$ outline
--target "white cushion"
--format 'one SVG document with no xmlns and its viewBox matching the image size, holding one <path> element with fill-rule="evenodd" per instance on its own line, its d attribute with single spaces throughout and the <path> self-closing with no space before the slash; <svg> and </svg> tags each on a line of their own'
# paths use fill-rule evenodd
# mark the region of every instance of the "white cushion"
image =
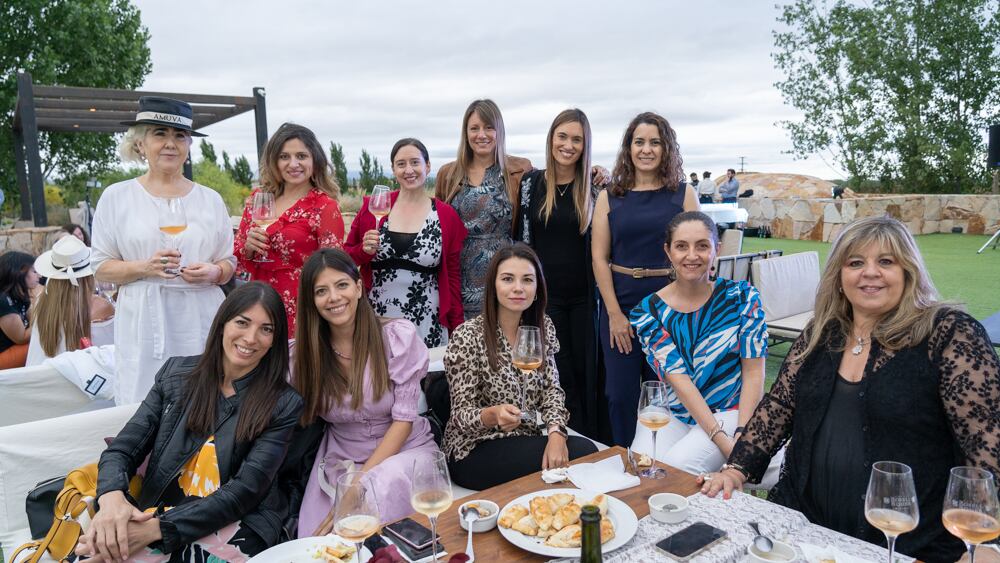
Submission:
<svg viewBox="0 0 1000 563">
<path fill-rule="evenodd" d="M 813 251 L 787 255 L 769 259 L 753 261 L 752 266 L 754 283 L 759 291 L 765 315 L 765 320 L 770 328 L 772 321 L 810 312 L 814 309 L 815 296 L 820 276 L 818 253 Z"/>
<path fill-rule="evenodd" d="M 40 365 L 29 367 L 17 368 L 0 371 L 0 427 L 67 415 L 111 406 L 110 401 L 94 401 L 50 366 Z"/>
<path fill-rule="evenodd" d="M 128 405 L 8 426 L 0 427 L 0 546 L 5 554 L 11 554 L 28 536 L 25 500 L 27 494 L 37 483 L 50 478 L 66 475 L 73 469 L 98 460 L 106 446 L 103 438 L 116 436 L 136 410 L 138 404 Z"/>
</svg>

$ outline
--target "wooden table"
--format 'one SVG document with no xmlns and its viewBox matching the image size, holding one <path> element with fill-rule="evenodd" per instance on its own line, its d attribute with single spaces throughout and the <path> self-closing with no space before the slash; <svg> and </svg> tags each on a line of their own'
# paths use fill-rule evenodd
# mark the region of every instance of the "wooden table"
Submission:
<svg viewBox="0 0 1000 563">
<path fill-rule="evenodd" d="M 542 479 L 540 471 L 516 480 L 473 494 L 460 502 L 456 502 L 439 517 L 437 530 L 442 539 L 442 543 L 449 554 L 464 552 L 467 540 L 467 532 L 460 527 L 457 511 L 459 505 L 466 500 L 485 499 L 495 502 L 501 507 L 521 495 L 540 490 L 573 487 L 571 483 L 546 484 Z M 647 501 L 652 494 L 663 492 L 671 492 L 687 496 L 699 490 L 695 482 L 696 476 L 657 462 L 657 466 L 667 469 L 667 477 L 657 480 L 642 478 L 640 485 L 632 488 L 608 493 L 629 505 L 640 519 L 649 513 Z M 546 561 L 551 558 L 529 553 L 509 543 L 500 533 L 497 528 L 487 532 L 473 534 L 474 549 L 476 560 L 495 562 L 520 561 Z M 571 463 L 594 462 L 616 455 L 624 456 L 626 452 L 624 448 L 616 446 L 575 460 Z M 429 527 L 429 520 L 424 516 L 415 512 L 409 517 Z"/>
</svg>

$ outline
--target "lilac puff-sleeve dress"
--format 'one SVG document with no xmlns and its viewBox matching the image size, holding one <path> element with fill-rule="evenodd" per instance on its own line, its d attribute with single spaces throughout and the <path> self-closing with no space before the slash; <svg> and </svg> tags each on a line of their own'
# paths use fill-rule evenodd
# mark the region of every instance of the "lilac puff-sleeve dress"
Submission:
<svg viewBox="0 0 1000 563">
<path fill-rule="evenodd" d="M 428 350 L 415 326 L 407 320 L 391 320 L 383 326 L 383 339 L 386 349 L 390 382 L 389 390 L 377 401 L 371 398 L 370 371 L 365 371 L 365 398 L 358 410 L 351 410 L 349 395 L 323 415 L 328 424 L 308 482 L 299 515 L 299 537 L 309 537 L 334 506 L 332 495 L 337 479 L 345 470 L 346 462 L 354 462 L 358 469 L 369 459 L 394 421 L 412 422 L 412 430 L 400 451 L 369 470 L 368 474 L 374 485 L 382 523 L 392 522 L 413 512 L 410 503 L 411 476 L 414 459 L 421 453 L 437 450 L 428 421 L 417 413 L 420 384 L 428 369 Z M 333 487 L 328 494 L 320 484 L 320 471 L 324 474 L 327 482 Z"/>
</svg>

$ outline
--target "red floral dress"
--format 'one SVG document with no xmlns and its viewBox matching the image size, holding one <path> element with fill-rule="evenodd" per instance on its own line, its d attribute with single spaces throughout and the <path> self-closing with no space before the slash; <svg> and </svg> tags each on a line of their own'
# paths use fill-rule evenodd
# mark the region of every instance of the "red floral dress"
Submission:
<svg viewBox="0 0 1000 563">
<path fill-rule="evenodd" d="M 253 194 L 247 200 L 238 232 L 235 237 L 234 249 L 240 269 L 248 274 L 250 279 L 264 282 L 272 286 L 280 294 L 285 306 L 289 328 L 289 338 L 294 337 L 297 294 L 301 270 L 305 260 L 317 249 L 326 247 L 343 248 L 344 226 L 338 203 L 328 195 L 314 188 L 285 211 L 266 231 L 271 246 L 267 256 L 273 262 L 254 262 L 254 257 L 248 258 L 243 253 L 249 229 L 254 225 L 251 216 L 251 205 Z"/>
</svg>

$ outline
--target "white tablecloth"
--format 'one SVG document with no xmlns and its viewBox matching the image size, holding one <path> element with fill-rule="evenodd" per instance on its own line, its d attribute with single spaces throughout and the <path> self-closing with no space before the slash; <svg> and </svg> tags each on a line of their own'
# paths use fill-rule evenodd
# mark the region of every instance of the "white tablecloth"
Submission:
<svg viewBox="0 0 1000 563">
<path fill-rule="evenodd" d="M 747 210 L 739 207 L 735 204 L 721 203 L 717 204 L 702 204 L 700 210 L 712 218 L 715 223 L 744 223 L 748 221 L 749 214 Z"/>
<path fill-rule="evenodd" d="M 887 551 L 883 548 L 810 523 L 801 513 L 748 494 L 736 493 L 727 501 L 719 497 L 713 499 L 699 493 L 688 497 L 691 512 L 683 522 L 676 524 L 663 524 L 648 516 L 640 520 L 637 534 L 621 548 L 603 556 L 605 563 L 629 563 L 637 561 L 673 561 L 655 550 L 655 543 L 697 521 L 705 522 L 726 531 L 727 538 L 691 559 L 691 563 L 743 562 L 748 560 L 746 548 L 752 541 L 754 535 L 746 523 L 752 521 L 758 522 L 762 533 L 795 546 L 800 562 L 804 559 L 798 544 L 803 542 L 821 546 L 832 545 L 846 553 L 872 562 L 881 563 L 887 559 Z M 913 559 L 897 554 L 897 561 L 911 561 Z"/>
</svg>

